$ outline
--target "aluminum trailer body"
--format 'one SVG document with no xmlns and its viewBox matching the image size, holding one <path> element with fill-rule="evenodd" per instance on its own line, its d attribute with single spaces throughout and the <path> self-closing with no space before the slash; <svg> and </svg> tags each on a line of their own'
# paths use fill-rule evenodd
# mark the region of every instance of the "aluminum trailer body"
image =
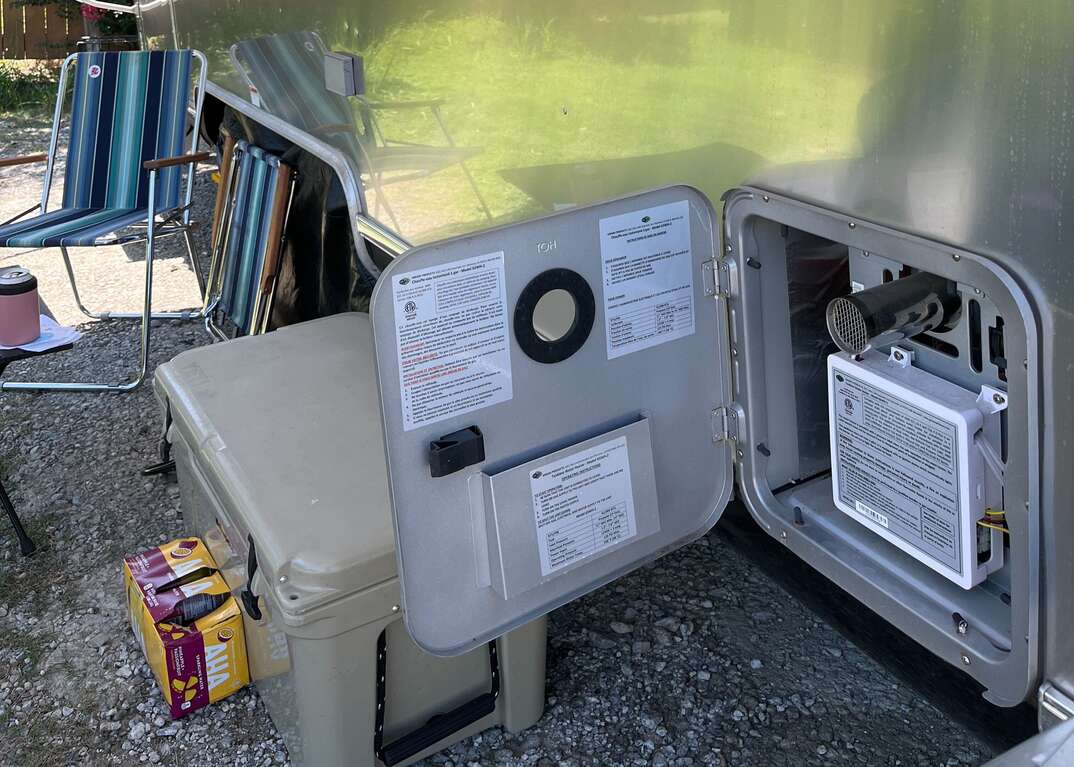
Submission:
<svg viewBox="0 0 1074 767">
<path fill-rule="evenodd" d="M 938 260 L 973 254 L 993 269 L 1021 309 L 1021 344 L 1009 344 L 1003 364 L 1031 404 L 1022 413 L 1018 502 L 1017 574 L 996 591 L 1012 609 L 970 647 L 956 609 L 946 635 L 882 605 L 850 563 L 827 561 L 824 547 L 795 532 L 785 538 L 792 550 L 941 656 L 978 679 L 998 706 L 1038 699 L 1043 723 L 1070 717 L 1074 680 L 1074 480 L 1070 438 L 1074 431 L 1074 174 L 1074 6 L 1060 0 L 1031 3 L 912 0 L 670 0 L 666 3 L 478 0 L 149 0 L 138 7 L 144 45 L 202 49 L 210 59 L 209 97 L 324 161 L 339 177 L 358 260 L 374 274 L 385 264 L 370 251 L 391 252 L 669 184 L 689 184 L 715 203 L 742 186 L 855 223 L 933 243 Z M 296 88 L 294 55 L 257 49 L 256 42 L 309 32 L 328 50 L 360 55 L 365 79 L 351 125 L 312 120 L 308 100 L 279 97 Z M 761 524 L 775 536 L 782 528 L 749 504 Z"/>
</svg>

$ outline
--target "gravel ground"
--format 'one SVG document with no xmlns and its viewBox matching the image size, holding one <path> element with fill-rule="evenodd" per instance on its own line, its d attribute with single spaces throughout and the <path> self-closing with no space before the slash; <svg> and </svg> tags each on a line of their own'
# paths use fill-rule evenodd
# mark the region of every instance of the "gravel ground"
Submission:
<svg viewBox="0 0 1074 767">
<path fill-rule="evenodd" d="M 427 761 L 432 765 L 956 765 L 977 765 L 992 755 L 988 746 L 910 689 L 762 573 L 720 537 L 712 535 L 552 614 L 550 626 L 546 715 L 536 727 L 516 737 L 493 729 Z M 0 471 L 41 550 L 34 558 L 23 560 L 0 522 L 0 765 L 287 764 L 286 751 L 253 689 L 173 723 L 125 620 L 120 573 L 121 556 L 184 533 L 177 485 L 164 479 L 140 477 L 139 469 L 155 457 L 158 420 L 151 389 L 147 386 L 129 396 L 0 394 Z M 11 369 L 23 376 L 73 376 L 90 369 L 121 378 L 136 347 L 136 329 L 130 324 L 99 322 L 81 326 L 85 336 L 75 350 Z M 156 328 L 153 366 L 208 339 L 196 324 L 161 324 Z M 165 251 L 162 272 L 175 279 L 160 289 L 178 305 L 193 303 L 193 279 L 175 249 Z M 20 169 L 0 176 L 3 210 L 26 208 L 34 193 L 34 173 Z M 6 137 L 3 154 L 41 144 L 40 124 L 0 122 Z M 88 273 L 104 299 L 130 297 L 129 284 Z M 42 279 L 44 296 L 60 308 L 62 281 Z M 102 254 L 109 266 L 138 262 L 138 252 Z M 198 195 L 203 217 L 213 189 L 202 174 Z M 40 254 L 19 259 L 37 272 L 49 268 Z"/>
</svg>

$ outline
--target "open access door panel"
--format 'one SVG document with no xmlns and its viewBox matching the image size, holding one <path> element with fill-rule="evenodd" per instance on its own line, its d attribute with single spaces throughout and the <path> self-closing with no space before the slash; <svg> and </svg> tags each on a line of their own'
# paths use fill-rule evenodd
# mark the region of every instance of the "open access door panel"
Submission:
<svg viewBox="0 0 1074 767">
<path fill-rule="evenodd" d="M 716 524 L 732 489 L 731 448 L 722 438 L 717 416 L 731 400 L 726 309 L 716 295 L 712 269 L 718 241 L 717 217 L 708 199 L 690 187 L 671 187 L 418 248 L 392 263 L 378 282 L 371 308 L 406 624 L 415 641 L 432 654 L 451 655 L 470 650 L 695 539 Z"/>
</svg>

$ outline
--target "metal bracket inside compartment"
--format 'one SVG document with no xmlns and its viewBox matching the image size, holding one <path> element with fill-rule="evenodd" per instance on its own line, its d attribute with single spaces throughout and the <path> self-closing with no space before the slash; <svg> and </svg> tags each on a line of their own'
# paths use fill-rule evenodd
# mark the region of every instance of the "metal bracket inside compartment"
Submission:
<svg viewBox="0 0 1074 767">
<path fill-rule="evenodd" d="M 1008 405 L 1008 394 L 1003 391 L 987 385 L 982 385 L 980 393 L 977 400 L 977 404 L 980 409 L 987 414 L 994 414 L 1007 409 Z"/>
<path fill-rule="evenodd" d="M 1069 696 L 1050 682 L 1046 682 L 1038 690 L 1038 726 L 1042 731 L 1052 726 L 1074 719 L 1074 699 Z"/>
</svg>

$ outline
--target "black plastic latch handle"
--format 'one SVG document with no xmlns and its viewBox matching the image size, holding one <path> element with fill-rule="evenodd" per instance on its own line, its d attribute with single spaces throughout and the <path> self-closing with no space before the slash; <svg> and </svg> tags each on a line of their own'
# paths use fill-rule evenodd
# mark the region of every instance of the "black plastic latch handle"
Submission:
<svg viewBox="0 0 1074 767">
<path fill-rule="evenodd" d="M 263 616 L 258 604 L 258 596 L 252 593 L 252 582 L 258 567 L 255 545 L 251 534 L 248 537 L 247 581 L 240 595 L 243 606 L 249 617 L 255 621 L 260 621 Z"/>
<path fill-rule="evenodd" d="M 432 477 L 442 477 L 460 470 L 468 466 L 484 461 L 485 455 L 482 431 L 476 426 L 470 426 L 430 442 L 429 452 L 430 472 Z"/>
</svg>

